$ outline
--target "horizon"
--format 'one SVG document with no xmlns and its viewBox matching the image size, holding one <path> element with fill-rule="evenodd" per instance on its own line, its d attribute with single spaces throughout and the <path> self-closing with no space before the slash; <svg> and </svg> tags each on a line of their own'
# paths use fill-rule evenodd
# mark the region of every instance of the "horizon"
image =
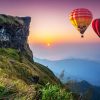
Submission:
<svg viewBox="0 0 100 100">
<path fill-rule="evenodd" d="M 59 60 L 63 59 L 76 58 L 84 59 L 88 59 L 96 61 L 100 61 L 100 55 L 99 51 L 100 51 L 99 43 L 90 43 L 84 44 L 86 43 L 80 44 L 81 43 L 76 44 L 74 43 L 68 44 L 70 43 L 66 44 L 68 43 L 64 44 L 66 43 L 62 44 L 60 44 L 49 47 L 49 48 L 46 46 L 38 44 L 34 45 L 34 48 L 31 48 L 33 52 L 33 56 L 37 57 L 38 58 L 50 60 Z M 40 51 L 41 49 L 41 53 Z"/>
<path fill-rule="evenodd" d="M 41 60 L 48 61 L 52 62 L 53 60 L 53 62 L 58 61 L 71 60 L 77 60 L 86 61 L 90 61 L 100 63 L 100 60 L 91 59 L 85 58 L 74 58 L 72 57 L 60 59 L 52 59 L 54 60 L 49 59 L 39 58 L 34 56 L 33 59 L 33 60 L 37 62 L 37 60 Z"/>
</svg>

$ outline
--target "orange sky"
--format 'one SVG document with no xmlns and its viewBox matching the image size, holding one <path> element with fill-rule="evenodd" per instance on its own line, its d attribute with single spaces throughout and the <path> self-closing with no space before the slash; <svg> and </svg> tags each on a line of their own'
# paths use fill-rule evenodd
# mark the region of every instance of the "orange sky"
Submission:
<svg viewBox="0 0 100 100">
<path fill-rule="evenodd" d="M 98 13 L 99 12 L 95 13 L 95 9 L 90 5 L 82 4 L 84 5 L 74 5 L 74 1 L 73 4 L 73 6 L 69 4 L 67 4 L 67 1 L 64 5 L 62 1 L 61 5 L 57 4 L 59 5 L 53 4 L 52 6 L 52 3 L 47 5 L 44 3 L 39 4 L 41 5 L 36 5 L 36 6 L 32 8 L 34 8 L 32 16 L 32 20 L 30 28 L 30 30 L 29 43 L 32 44 L 38 43 L 43 44 L 47 44 L 49 43 L 53 45 L 53 44 L 62 43 L 79 43 L 96 42 L 100 42 L 100 40 L 93 30 L 91 25 L 89 26 L 84 34 L 84 38 L 82 40 L 81 35 L 78 31 L 77 31 L 71 23 L 69 19 L 69 15 L 72 10 L 76 8 L 76 6 L 79 8 L 80 7 L 84 7 L 90 10 L 93 14 L 93 18 L 97 18 L 99 16 Z"/>
<path fill-rule="evenodd" d="M 80 8 L 81 7 L 89 9 L 93 14 L 93 19 L 98 18 L 100 17 L 99 8 L 99 1 L 95 0 L 96 1 L 86 0 L 83 1 L 79 0 L 28 0 L 2 0 L 2 2 L 0 2 L 0 9 L 1 13 L 3 13 L 16 16 L 31 16 L 32 19 L 31 20 L 30 31 L 29 40 L 28 40 L 30 44 L 40 43 L 43 44 L 47 44 L 49 43 L 53 45 L 53 44 L 62 43 L 77 43 L 96 42 L 100 42 L 100 40 L 93 30 L 91 26 L 91 24 L 88 28 L 85 33 L 85 36 L 83 40 L 80 35 L 80 34 L 74 27 L 70 22 L 69 19 L 69 15 L 72 10 L 76 8 Z"/>
<path fill-rule="evenodd" d="M 2 0 L 0 3 L 0 9 L 1 13 L 3 13 L 16 16 L 31 16 L 32 20 L 31 21 L 30 30 L 29 43 L 33 44 L 36 43 L 45 43 L 45 44 L 49 43 L 54 44 L 52 43 L 73 42 L 79 42 L 77 43 L 84 42 L 100 42 L 100 40 L 93 30 L 91 26 L 91 24 L 88 28 L 85 33 L 85 38 L 83 39 L 81 39 L 80 34 L 74 27 L 70 22 L 69 19 L 69 15 L 72 10 L 76 8 L 80 8 L 81 7 L 89 9 L 93 14 L 93 19 L 98 18 L 100 17 L 100 13 L 99 11 L 100 7 L 99 4 L 100 4 L 98 0 L 93 1 L 89 0 L 83 0 L 85 1 L 77 0 L 28 0 Z"/>
<path fill-rule="evenodd" d="M 70 27 L 67 29 L 67 27 L 69 24 L 67 25 L 66 23 L 66 27 L 64 31 L 63 30 L 63 26 L 59 29 L 61 30 L 57 29 L 59 30 L 52 30 L 54 29 L 49 30 L 49 26 L 46 30 L 39 29 L 41 30 L 34 30 L 34 28 L 32 29 L 31 30 L 29 37 L 29 43 L 32 44 L 38 43 L 43 44 L 47 44 L 49 43 L 53 45 L 53 44 L 60 43 L 80 43 L 95 42 L 100 42 L 99 39 L 99 38 L 94 32 L 91 27 L 91 25 L 89 26 L 84 35 L 84 38 L 81 38 L 81 36 L 79 32 L 70 24 Z M 60 32 L 57 32 L 58 31 Z"/>
</svg>

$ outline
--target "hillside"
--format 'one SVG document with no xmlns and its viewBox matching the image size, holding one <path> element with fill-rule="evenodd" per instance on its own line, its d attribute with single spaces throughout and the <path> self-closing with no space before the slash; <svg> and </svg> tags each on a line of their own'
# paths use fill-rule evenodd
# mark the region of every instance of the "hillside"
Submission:
<svg viewBox="0 0 100 100">
<path fill-rule="evenodd" d="M 11 96 L 12 98 L 16 95 L 20 97 L 22 97 L 22 98 L 26 96 L 30 97 L 34 97 L 31 95 L 35 95 L 35 94 L 37 87 L 42 86 L 49 82 L 49 83 L 56 84 L 60 84 L 60 82 L 50 70 L 44 66 L 38 63 L 36 63 L 29 61 L 25 55 L 19 56 L 19 54 L 17 50 L 8 48 L 8 49 L 1 48 L 0 51 L 0 88 L 4 87 L 10 90 L 15 93 Z M 22 100 L 21 98 L 19 99 Z M 26 95 L 27 93 L 27 96 Z"/>
<path fill-rule="evenodd" d="M 35 62 L 29 60 L 27 56 L 24 52 L 19 53 L 19 51 L 15 49 L 9 48 L 0 48 L 0 100 L 68 100 L 77 100 L 79 97 L 80 96 L 76 93 L 74 93 L 70 92 L 69 88 L 64 86 L 59 80 L 53 73 L 52 71 L 47 68 L 47 67 Z"/>
<path fill-rule="evenodd" d="M 80 82 L 75 81 L 71 80 L 73 81 L 70 81 L 66 83 L 66 87 L 69 87 L 72 92 L 77 93 L 81 95 L 83 100 L 100 100 L 100 87 L 91 85 L 91 84 L 85 81 L 84 80 Z"/>
</svg>

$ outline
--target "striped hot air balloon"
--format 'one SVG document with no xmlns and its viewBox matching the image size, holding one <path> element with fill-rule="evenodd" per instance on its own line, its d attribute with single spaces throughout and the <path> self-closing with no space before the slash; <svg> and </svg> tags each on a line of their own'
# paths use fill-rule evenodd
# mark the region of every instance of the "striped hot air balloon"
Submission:
<svg viewBox="0 0 100 100">
<path fill-rule="evenodd" d="M 92 27 L 97 35 L 100 37 L 100 19 L 95 19 L 94 21 L 93 19 L 92 26 Z"/>
<path fill-rule="evenodd" d="M 89 9 L 83 8 L 77 8 L 79 9 L 74 9 L 69 16 L 69 18 L 71 22 L 75 27 L 81 34 L 81 37 L 83 37 L 83 35 L 87 28 L 90 24 L 92 20 L 93 17 L 91 11 L 87 10 Z"/>
</svg>

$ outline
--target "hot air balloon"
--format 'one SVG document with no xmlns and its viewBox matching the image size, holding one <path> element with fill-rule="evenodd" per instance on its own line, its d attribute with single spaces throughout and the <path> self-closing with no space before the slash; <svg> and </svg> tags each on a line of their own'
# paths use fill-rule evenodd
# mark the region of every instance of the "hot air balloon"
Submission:
<svg viewBox="0 0 100 100">
<path fill-rule="evenodd" d="M 92 26 L 92 27 L 97 35 L 100 37 L 100 19 L 95 19 L 94 21 L 93 19 Z"/>
<path fill-rule="evenodd" d="M 81 34 L 81 37 L 83 37 L 83 35 L 87 28 L 90 24 L 92 20 L 93 17 L 91 11 L 87 10 L 89 9 L 81 8 L 77 8 L 79 9 L 74 9 L 69 16 L 69 18 L 71 22 L 75 27 Z"/>
</svg>

